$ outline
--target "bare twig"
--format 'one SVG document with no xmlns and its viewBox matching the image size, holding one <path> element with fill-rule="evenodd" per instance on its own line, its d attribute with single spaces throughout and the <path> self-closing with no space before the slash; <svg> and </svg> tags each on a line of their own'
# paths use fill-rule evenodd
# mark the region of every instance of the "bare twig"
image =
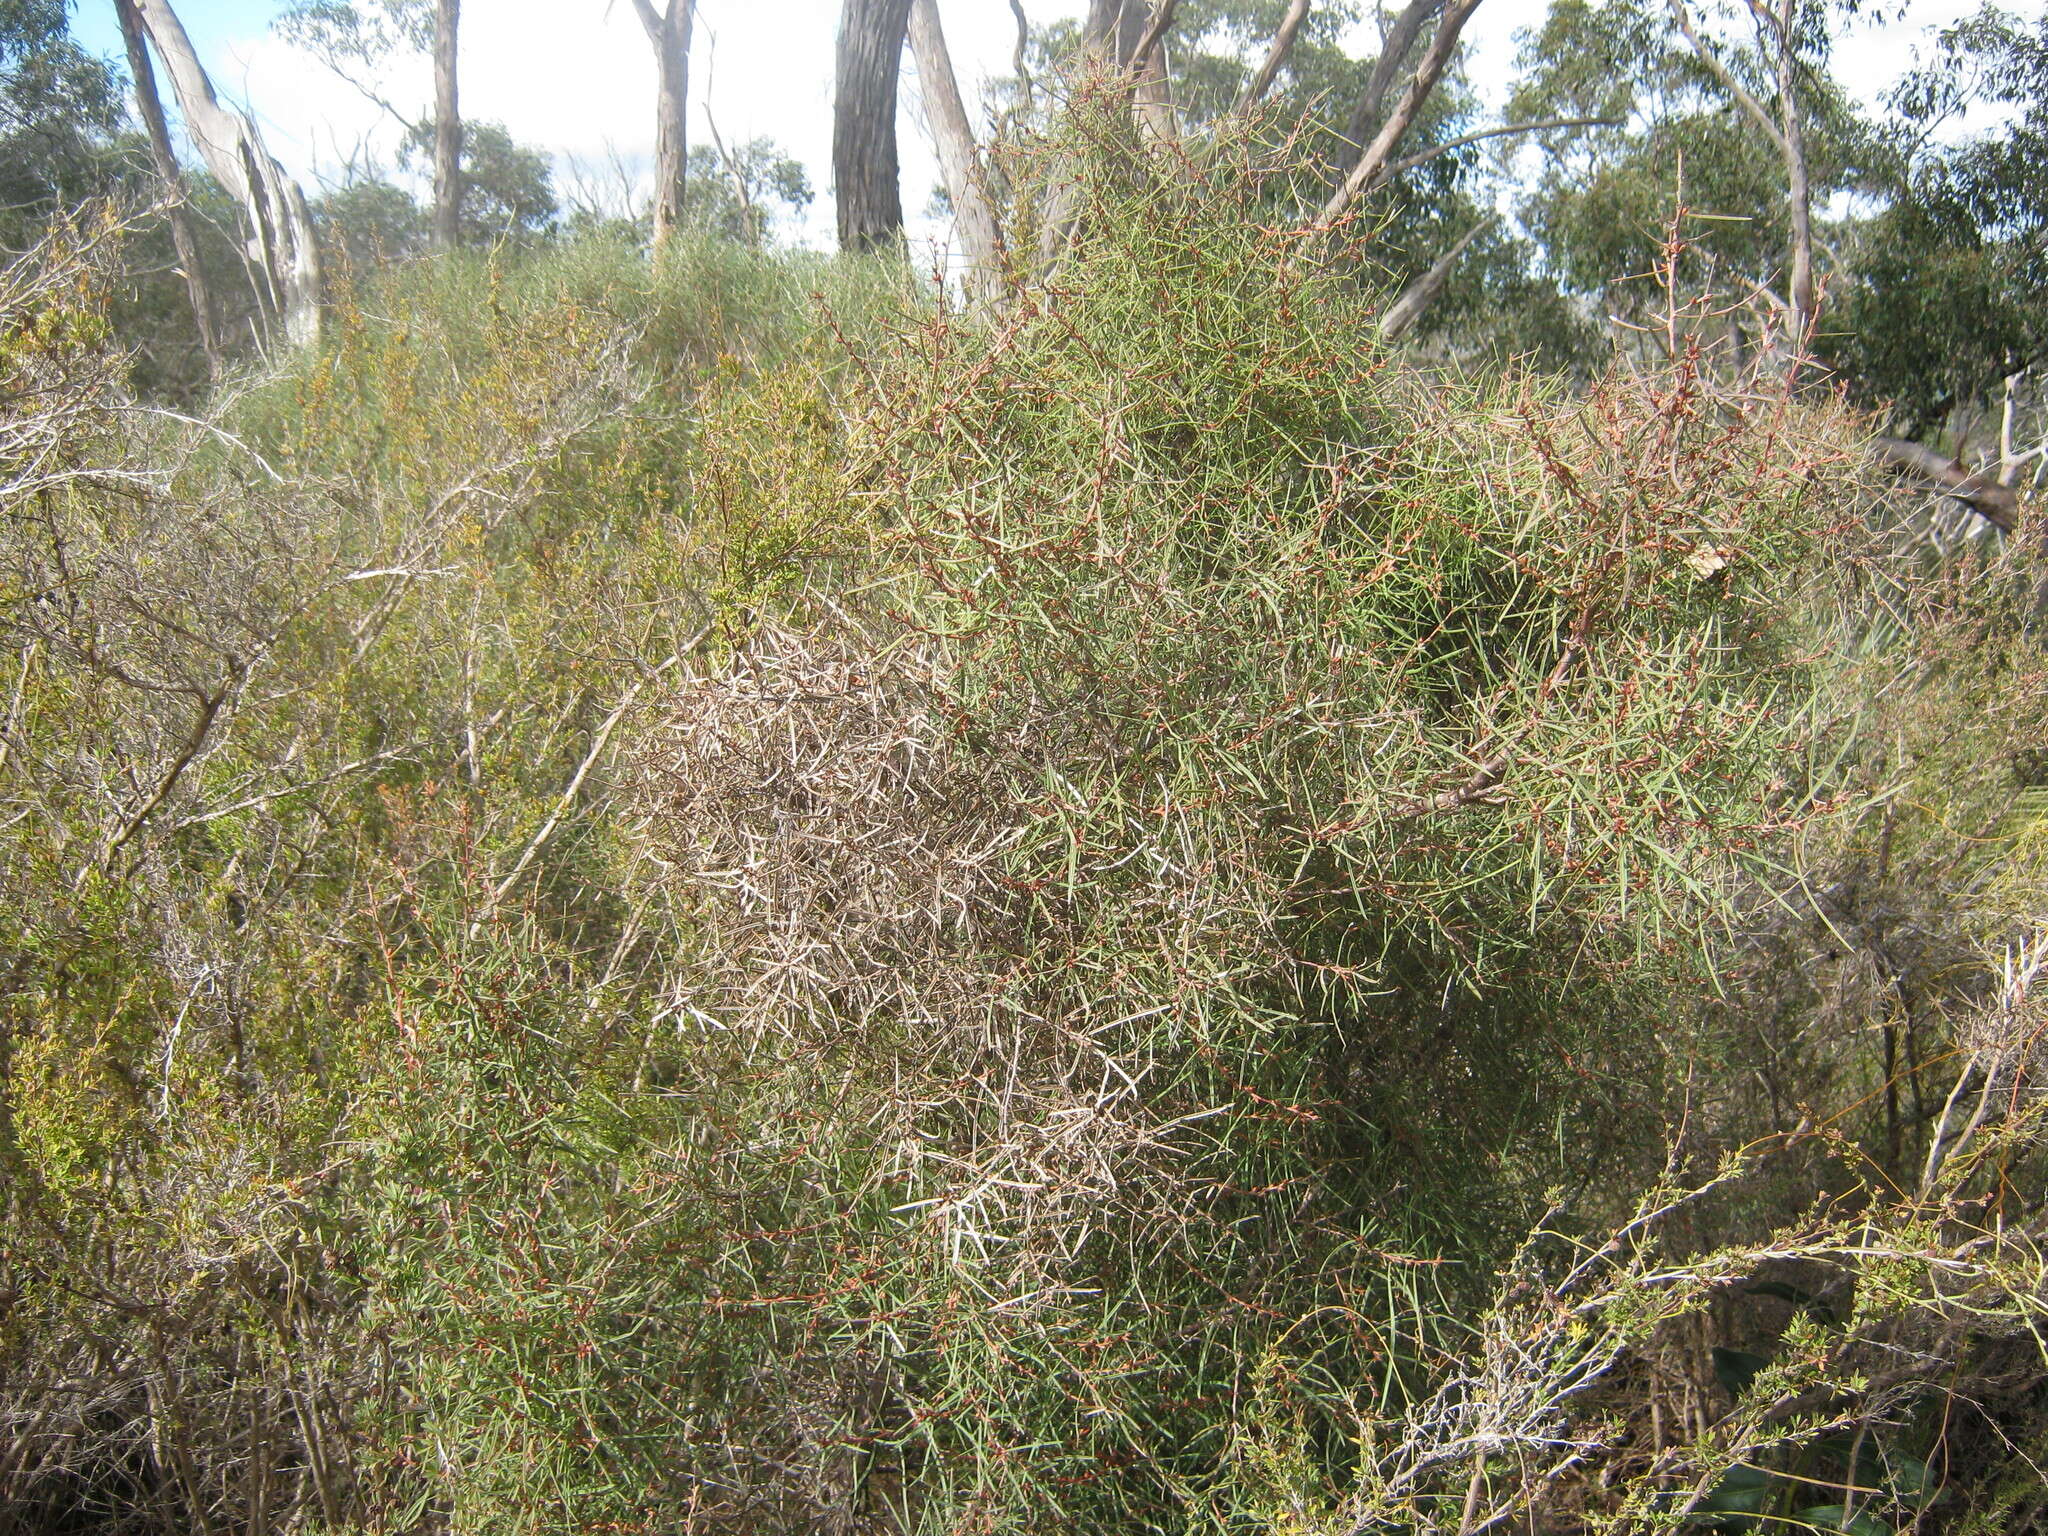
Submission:
<svg viewBox="0 0 2048 1536">
<path fill-rule="evenodd" d="M 1505 125 L 1464 135 L 1391 163 L 1386 169 L 1382 179 L 1387 180 L 1471 144 L 1499 137 L 1564 128 L 1599 126 L 1617 126 L 1620 120 L 1600 117 L 1576 117 L 1551 119 Z"/>
<path fill-rule="evenodd" d="M 592 743 L 545 821 L 525 846 L 513 867 L 493 888 L 493 901 L 502 902 L 513 886 L 554 834 L 590 772 L 605 750 L 615 729 L 645 688 L 677 664 L 709 631 L 708 625 L 684 647 L 635 680 L 624 692 L 619 701 L 593 735 Z"/>
</svg>

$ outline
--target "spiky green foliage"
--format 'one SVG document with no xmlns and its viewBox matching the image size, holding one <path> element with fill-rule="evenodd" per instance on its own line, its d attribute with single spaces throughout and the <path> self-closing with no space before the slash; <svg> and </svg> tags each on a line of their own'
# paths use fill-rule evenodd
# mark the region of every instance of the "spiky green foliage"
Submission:
<svg viewBox="0 0 2048 1536">
<path fill-rule="evenodd" d="M 1083 166 L 1075 247 L 1052 285 L 994 323 L 952 316 L 887 269 L 681 245 L 654 274 L 618 245 L 405 268 L 337 317 L 330 341 L 187 424 L 130 408 L 98 309 L 105 284 L 73 241 L 0 289 L 9 515 L 0 528 L 9 657 L 0 884 L 7 898 L 0 1367 L 7 1519 L 143 1531 L 1354 1531 L 1369 1517 L 1447 1531 L 1488 1517 L 1667 1527 L 1739 1463 L 1780 1482 L 1856 1472 L 1819 1442 L 1850 1423 L 1877 1437 L 1893 1491 L 1908 1457 L 1959 1483 L 1967 1457 L 1915 1394 L 1988 1360 L 1972 1432 L 2037 1436 L 2017 1358 L 2037 1275 L 1970 1202 L 2031 1176 L 2039 826 L 1999 796 L 2043 714 L 2018 557 L 1912 563 L 1829 411 L 1718 375 L 1673 299 L 1669 371 L 1571 397 L 1539 381 L 1463 390 L 1414 378 L 1376 343 L 1372 299 L 1284 226 L 1249 162 L 1165 178 L 1129 144 Z M 1882 929 L 1930 936 L 1908 966 L 1918 1014 L 1880 1018 L 1843 955 L 1888 955 Z M 1786 1292 L 1855 1288 L 1828 1324 L 1765 1314 Z M 1885 1085 L 1928 1098 L 1962 1085 L 1925 1120 L 1885 1119 Z M 1755 1359 L 1743 1397 L 1714 1394 L 1714 1348 Z M 2005 1509 L 2004 1467 L 1981 1457 L 1971 1498 Z"/>
</svg>

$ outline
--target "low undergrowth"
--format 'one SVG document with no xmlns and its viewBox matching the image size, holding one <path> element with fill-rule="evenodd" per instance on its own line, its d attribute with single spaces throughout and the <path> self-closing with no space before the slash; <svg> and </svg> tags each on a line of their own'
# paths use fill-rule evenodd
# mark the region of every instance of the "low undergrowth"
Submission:
<svg viewBox="0 0 2048 1536">
<path fill-rule="evenodd" d="M 1863 476 L 1853 420 L 1713 355 L 1707 313 L 1672 300 L 1669 367 L 1570 396 L 1538 379 L 1429 379 L 1378 343 L 1370 293 L 1261 220 L 1256 166 L 1165 184 L 1112 156 L 1077 190 L 1084 234 L 1052 283 L 998 318 L 961 316 L 885 273 L 704 249 L 655 274 L 597 245 L 509 266 L 420 266 L 357 296 L 321 352 L 229 391 L 198 425 L 134 406 L 97 321 L 100 230 L 57 235 L 0 292 L 8 674 L 0 854 L 8 917 L 0 1141 L 0 1525 L 98 1531 L 1372 1531 L 2020 1528 L 2041 1401 L 2038 1095 L 2043 681 L 2023 543 L 1928 558 L 1913 515 Z"/>
</svg>

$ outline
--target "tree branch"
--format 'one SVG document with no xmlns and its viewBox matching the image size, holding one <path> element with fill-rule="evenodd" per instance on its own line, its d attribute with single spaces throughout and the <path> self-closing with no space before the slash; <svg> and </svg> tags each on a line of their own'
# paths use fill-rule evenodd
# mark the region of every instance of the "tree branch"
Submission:
<svg viewBox="0 0 2048 1536">
<path fill-rule="evenodd" d="M 1811 221 L 1811 188 L 1804 133 L 1795 89 L 1796 67 L 1792 38 L 1793 0 L 1781 0 L 1776 26 L 1779 54 L 1777 74 L 1784 164 L 1787 176 L 1792 234 L 1791 269 L 1787 279 L 1794 308 L 1795 346 L 1802 352 L 1810 342 L 1818 307 L 1813 267 L 1814 238 Z"/>
<path fill-rule="evenodd" d="M 1032 83 L 1028 68 L 1028 49 L 1030 37 L 1030 28 L 1028 18 L 1020 0 L 1007 0 L 1017 28 L 1017 39 L 1013 55 L 1013 69 L 1018 81 L 1020 94 L 1024 102 L 1028 104 L 1032 96 Z"/>
<path fill-rule="evenodd" d="M 1339 175 L 1347 173 L 1380 119 L 1386 95 L 1414 47 L 1424 24 L 1442 8 L 1443 0 L 1411 0 L 1383 36 L 1382 49 L 1369 74 L 1364 88 L 1347 121 L 1345 135 L 1348 144 L 1339 157 Z"/>
<path fill-rule="evenodd" d="M 1394 162 L 1387 167 L 1381 179 L 1387 180 L 1441 156 L 1476 142 L 1514 134 L 1546 131 L 1559 128 L 1601 126 L 1620 126 L 1620 119 L 1589 117 L 1585 118 L 1560 118 L 1507 125 L 1467 134 Z"/>
<path fill-rule="evenodd" d="M 1177 9 L 1178 0 L 1159 0 L 1131 55 L 1130 63 L 1142 68 L 1171 26 Z"/>
<path fill-rule="evenodd" d="M 1310 9 L 1312 0 L 1293 0 L 1259 69 L 1244 88 L 1233 108 L 1238 114 L 1247 111 L 1262 101 L 1271 88 L 1278 73 L 1291 53 L 1301 27 Z"/>
<path fill-rule="evenodd" d="M 1985 473 L 1969 471 L 1958 461 L 1921 444 L 1905 439 L 1879 437 L 1872 441 L 1872 453 L 1883 464 L 1931 486 L 1966 505 L 2001 532 L 2010 533 L 2016 524 L 2019 507 L 2018 493 Z"/>
<path fill-rule="evenodd" d="M 1498 755 L 1483 762 L 1465 783 L 1426 798 L 1410 801 L 1393 808 L 1392 814 L 1396 819 L 1409 820 L 1463 809 L 1487 801 L 1503 777 L 1509 761 L 1504 755 Z"/>
<path fill-rule="evenodd" d="M 293 342 L 311 343 L 319 334 L 321 273 L 318 244 L 295 187 L 265 147 L 254 119 L 222 103 L 181 22 L 166 0 L 135 0 L 134 8 L 171 81 L 187 133 L 216 178 L 229 190 L 245 216 L 250 232 L 244 253 L 262 281 L 256 285 L 260 301 L 283 320 Z"/>
<path fill-rule="evenodd" d="M 493 900 L 501 902 L 554 834 L 592 769 L 604 752 L 614 730 L 648 683 L 656 681 L 700 642 L 707 630 L 696 635 L 683 647 L 629 685 L 614 708 L 594 733 L 591 745 L 543 824 L 526 845 L 510 872 L 493 887 Z"/>
<path fill-rule="evenodd" d="M 1435 35 L 1414 76 L 1384 125 L 1322 211 L 1322 222 L 1334 223 L 1361 197 L 1381 182 L 1395 147 L 1408 130 L 1447 66 L 1463 28 L 1483 0 L 1452 0 L 1445 10 Z"/>
<path fill-rule="evenodd" d="M 1443 288 L 1454 265 L 1471 243 L 1495 221 L 1490 215 L 1471 228 L 1419 278 L 1404 291 L 1383 317 L 1380 328 L 1382 337 L 1389 341 L 1396 340 L 1412 328 Z"/>
<path fill-rule="evenodd" d="M 1673 18 L 1695 53 L 1765 132 L 1782 155 L 1789 153 L 1783 133 L 1763 104 L 1742 85 L 1723 61 L 1707 45 L 1697 30 L 1692 17 L 1683 0 L 1667 0 Z"/>
<path fill-rule="evenodd" d="M 147 50 L 145 26 L 134 0 L 116 0 L 117 19 L 127 52 L 138 109 L 144 121 L 155 169 L 166 190 L 166 211 L 209 377 L 218 381 L 222 370 L 222 359 L 213 326 L 211 300 L 185 204 L 187 192 L 175 154 Z"/>
<path fill-rule="evenodd" d="M 181 750 L 152 792 L 110 838 L 96 859 L 80 871 L 73 885 L 76 889 L 91 870 L 109 870 L 114 858 L 165 801 L 205 746 L 230 692 L 234 678 L 222 682 L 214 691 L 200 695 L 198 712 Z"/>
</svg>

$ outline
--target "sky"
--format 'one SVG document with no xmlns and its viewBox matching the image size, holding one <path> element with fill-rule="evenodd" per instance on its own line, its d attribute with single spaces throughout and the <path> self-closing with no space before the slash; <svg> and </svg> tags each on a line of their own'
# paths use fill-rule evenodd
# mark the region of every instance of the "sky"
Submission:
<svg viewBox="0 0 2048 1536">
<path fill-rule="evenodd" d="M 651 160 L 655 87 L 653 56 L 629 0 L 464 0 L 461 38 L 461 90 L 464 115 L 504 123 L 515 139 L 552 152 L 560 191 L 581 183 L 616 202 L 624 185 L 644 195 Z M 709 141 L 711 121 L 727 144 L 771 137 L 808 167 L 817 198 L 795 239 L 822 247 L 833 241 L 829 172 L 833 36 L 840 0 L 699 0 L 691 97 L 693 142 Z M 222 93 L 254 111 L 273 154 L 311 186 L 340 179 L 351 161 L 389 161 L 397 126 L 353 87 L 277 35 L 272 25 L 283 0 L 172 0 Z M 1857 24 L 1838 45 L 1839 76 L 1875 97 L 1926 48 L 1928 31 L 1976 10 L 1980 0 L 1895 0 L 1885 21 Z M 963 92 L 974 102 L 986 80 L 1007 74 L 1016 34 L 1006 0 L 938 0 Z M 1541 21 L 1545 0 L 1489 0 L 1466 27 L 1470 75 L 1482 98 L 1497 106 L 1509 87 L 1518 32 Z M 906 58 L 901 139 L 904 202 L 914 241 L 940 242 L 945 230 L 926 210 L 938 175 Z M 432 96 L 430 70 L 423 59 L 401 61 L 376 85 L 386 98 L 425 117 Z M 120 57 L 113 0 L 77 0 L 75 33 L 91 49 Z M 1078 15 L 1086 0 L 1023 0 L 1034 23 Z"/>
</svg>

